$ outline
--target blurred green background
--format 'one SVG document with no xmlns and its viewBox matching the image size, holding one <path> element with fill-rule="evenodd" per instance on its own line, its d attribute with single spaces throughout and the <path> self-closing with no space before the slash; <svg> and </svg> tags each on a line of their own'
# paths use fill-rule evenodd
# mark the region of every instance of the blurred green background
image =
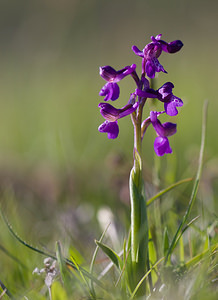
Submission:
<svg viewBox="0 0 218 300">
<path fill-rule="evenodd" d="M 216 199 L 218 168 L 217 112 L 218 108 L 217 90 L 218 68 L 217 50 L 218 46 L 217 31 L 218 27 L 217 20 L 218 5 L 216 0 L 180 0 L 122 0 L 40 0 L 24 1 L 0 0 L 0 177 L 1 201 L 5 204 L 7 213 L 21 216 L 27 231 L 42 239 L 55 234 L 54 239 L 59 239 L 61 233 L 53 231 L 59 223 L 66 226 L 75 238 L 81 228 L 67 221 L 68 215 L 75 212 L 80 221 L 84 218 L 84 225 L 90 229 L 90 222 L 95 220 L 93 207 L 99 207 L 103 205 L 116 205 L 114 212 L 118 214 L 120 205 L 128 199 L 126 187 L 132 162 L 133 132 L 130 118 L 120 119 L 120 134 L 117 140 L 108 140 L 105 134 L 100 134 L 96 128 L 104 121 L 98 110 L 98 103 L 103 100 L 98 94 L 104 82 L 97 72 L 100 65 L 112 65 L 116 70 L 136 62 L 139 71 L 142 62 L 131 50 L 131 45 L 136 45 L 141 49 L 150 41 L 150 35 L 163 34 L 163 39 L 169 42 L 178 39 L 183 40 L 184 46 L 180 52 L 173 55 L 162 54 L 160 61 L 169 74 L 159 74 L 156 84 L 157 88 L 169 80 L 175 84 L 174 94 L 183 99 L 184 105 L 175 121 L 178 123 L 178 133 L 170 139 L 174 155 L 162 158 L 163 178 L 162 186 L 195 174 L 196 164 L 200 143 L 203 101 L 209 100 L 208 124 L 204 175 L 206 181 L 205 190 L 212 204 Z M 143 157 L 146 170 L 145 178 L 150 182 L 154 160 L 153 146 L 154 132 L 149 128 L 144 144 Z M 135 88 L 131 78 L 127 78 L 120 83 L 121 95 L 116 107 L 124 106 L 130 94 Z M 81 210 L 80 203 L 87 203 Z M 91 241 L 94 236 L 89 232 Z"/>
</svg>

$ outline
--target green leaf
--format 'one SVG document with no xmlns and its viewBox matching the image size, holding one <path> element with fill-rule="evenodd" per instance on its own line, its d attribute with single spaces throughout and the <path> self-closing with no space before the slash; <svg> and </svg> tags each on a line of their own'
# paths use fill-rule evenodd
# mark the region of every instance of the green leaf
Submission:
<svg viewBox="0 0 218 300">
<path fill-rule="evenodd" d="M 99 241 L 95 240 L 95 242 L 101 249 L 110 259 L 116 266 L 119 270 L 120 264 L 120 259 L 117 253 L 107 246 Z"/>
<path fill-rule="evenodd" d="M 130 174 L 129 185 L 130 192 L 131 212 L 131 253 L 132 261 L 137 262 L 138 260 L 139 247 L 140 237 L 140 224 L 141 222 L 140 217 L 141 213 L 140 215 L 141 210 L 140 205 L 142 201 L 142 196 L 140 192 L 141 192 L 139 187 L 138 189 L 136 184 L 137 180 L 136 176 L 137 177 L 135 173 L 134 169 L 133 167 Z"/>
<path fill-rule="evenodd" d="M 8 295 L 9 298 L 13 298 L 12 295 L 6 287 L 2 282 L 0 279 L 0 300 L 2 298 L 4 294 Z"/>
<path fill-rule="evenodd" d="M 150 269 L 149 263 L 148 242 L 148 230 L 147 209 L 145 199 L 145 195 L 142 177 L 142 164 L 141 159 L 139 154 L 135 149 L 134 166 L 131 171 L 129 181 L 130 198 L 131 210 L 131 249 L 132 271 L 131 275 L 133 284 L 131 286 L 135 286 L 138 281 L 145 272 L 145 271 Z M 149 284 L 152 286 L 150 274 L 149 276 Z"/>
</svg>

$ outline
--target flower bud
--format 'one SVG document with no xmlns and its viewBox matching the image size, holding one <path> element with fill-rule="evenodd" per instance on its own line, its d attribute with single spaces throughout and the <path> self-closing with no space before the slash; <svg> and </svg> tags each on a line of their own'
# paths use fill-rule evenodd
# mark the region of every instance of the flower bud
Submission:
<svg viewBox="0 0 218 300">
<path fill-rule="evenodd" d="M 170 54 L 171 53 L 175 53 L 179 51 L 183 46 L 183 44 L 180 40 L 177 40 L 173 41 L 169 43 L 168 42 L 167 49 Z"/>
</svg>

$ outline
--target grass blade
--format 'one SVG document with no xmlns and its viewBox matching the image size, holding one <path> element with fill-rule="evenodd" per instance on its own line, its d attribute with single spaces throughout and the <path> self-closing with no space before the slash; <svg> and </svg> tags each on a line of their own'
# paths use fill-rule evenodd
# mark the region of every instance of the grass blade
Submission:
<svg viewBox="0 0 218 300">
<path fill-rule="evenodd" d="M 185 183 L 189 182 L 193 180 L 193 178 L 185 178 L 187 179 L 183 179 L 177 182 L 162 190 L 152 197 L 147 200 L 146 204 L 147 206 L 151 205 L 154 201 L 155 200 L 157 199 L 166 193 L 178 186 L 184 183 Z"/>
<path fill-rule="evenodd" d="M 0 286 L 2 290 L 2 295 L 1 293 L 0 298 L 3 297 L 4 294 L 8 295 L 9 298 L 13 298 L 12 295 L 6 287 L 2 282 L 0 279 Z"/>
<path fill-rule="evenodd" d="M 187 210 L 178 228 L 170 245 L 169 249 L 165 258 L 165 264 L 167 263 L 168 259 L 176 245 L 179 239 L 178 238 L 179 235 L 188 218 L 196 198 L 197 193 L 201 175 L 203 163 L 203 157 L 205 145 L 206 131 L 207 112 L 208 106 L 208 101 L 205 101 L 203 109 L 202 133 L 201 140 L 201 144 L 199 158 L 198 168 L 191 195 Z"/>
<path fill-rule="evenodd" d="M 173 249 L 174 249 L 177 243 L 182 236 L 185 231 L 196 221 L 198 220 L 200 216 L 197 216 L 191 220 L 181 231 L 178 236 L 174 247 Z"/>
<path fill-rule="evenodd" d="M 54 259 L 56 259 L 56 257 L 48 253 L 46 253 L 46 252 L 31 245 L 19 237 L 19 236 L 13 229 L 11 225 L 2 211 L 1 206 L 0 209 L 0 213 L 4 222 L 11 233 L 19 242 L 28 248 L 43 255 L 48 256 Z"/>
</svg>

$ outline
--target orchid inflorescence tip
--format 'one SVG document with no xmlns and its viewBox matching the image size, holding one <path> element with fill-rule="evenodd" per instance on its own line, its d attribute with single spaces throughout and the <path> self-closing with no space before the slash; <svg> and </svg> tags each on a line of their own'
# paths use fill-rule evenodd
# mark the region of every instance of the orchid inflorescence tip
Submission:
<svg viewBox="0 0 218 300">
<path fill-rule="evenodd" d="M 119 131 L 118 120 L 128 115 L 130 115 L 136 112 L 140 109 L 142 110 L 148 97 L 149 98 L 157 99 L 164 104 L 164 111 L 159 112 L 151 111 L 149 117 L 145 120 L 141 122 L 141 137 L 144 138 L 144 132 L 142 131 L 147 129 L 148 125 L 152 124 L 157 136 L 154 142 L 154 148 L 155 152 L 159 157 L 172 152 L 169 142 L 168 137 L 176 133 L 176 124 L 168 122 L 164 123 L 161 123 L 158 118 L 161 114 L 165 113 L 170 116 L 176 116 L 178 113 L 177 107 L 181 107 L 184 102 L 173 94 L 173 90 L 174 86 L 172 82 L 165 82 L 157 91 L 150 87 L 150 80 L 154 78 L 158 72 L 168 73 L 161 64 L 158 59 L 163 51 L 167 53 L 176 53 L 182 48 L 183 44 L 179 39 L 168 43 L 161 39 L 161 33 L 155 37 L 151 37 L 151 42 L 145 46 L 143 50 L 139 50 L 137 46 L 132 46 L 133 53 L 142 58 L 142 69 L 140 78 L 136 72 L 136 65 L 134 64 L 125 67 L 117 71 L 110 66 L 104 66 L 100 67 L 100 75 L 106 82 L 99 93 L 100 96 L 104 96 L 104 102 L 99 104 L 100 112 L 105 119 L 104 123 L 99 126 L 98 130 L 101 132 L 107 133 L 109 139 L 114 139 L 118 137 Z M 123 107 L 118 109 L 106 102 L 110 100 L 114 101 L 118 99 L 120 94 L 120 90 L 118 82 L 130 75 L 133 78 L 136 84 L 136 90 L 131 94 L 127 104 Z"/>
</svg>

